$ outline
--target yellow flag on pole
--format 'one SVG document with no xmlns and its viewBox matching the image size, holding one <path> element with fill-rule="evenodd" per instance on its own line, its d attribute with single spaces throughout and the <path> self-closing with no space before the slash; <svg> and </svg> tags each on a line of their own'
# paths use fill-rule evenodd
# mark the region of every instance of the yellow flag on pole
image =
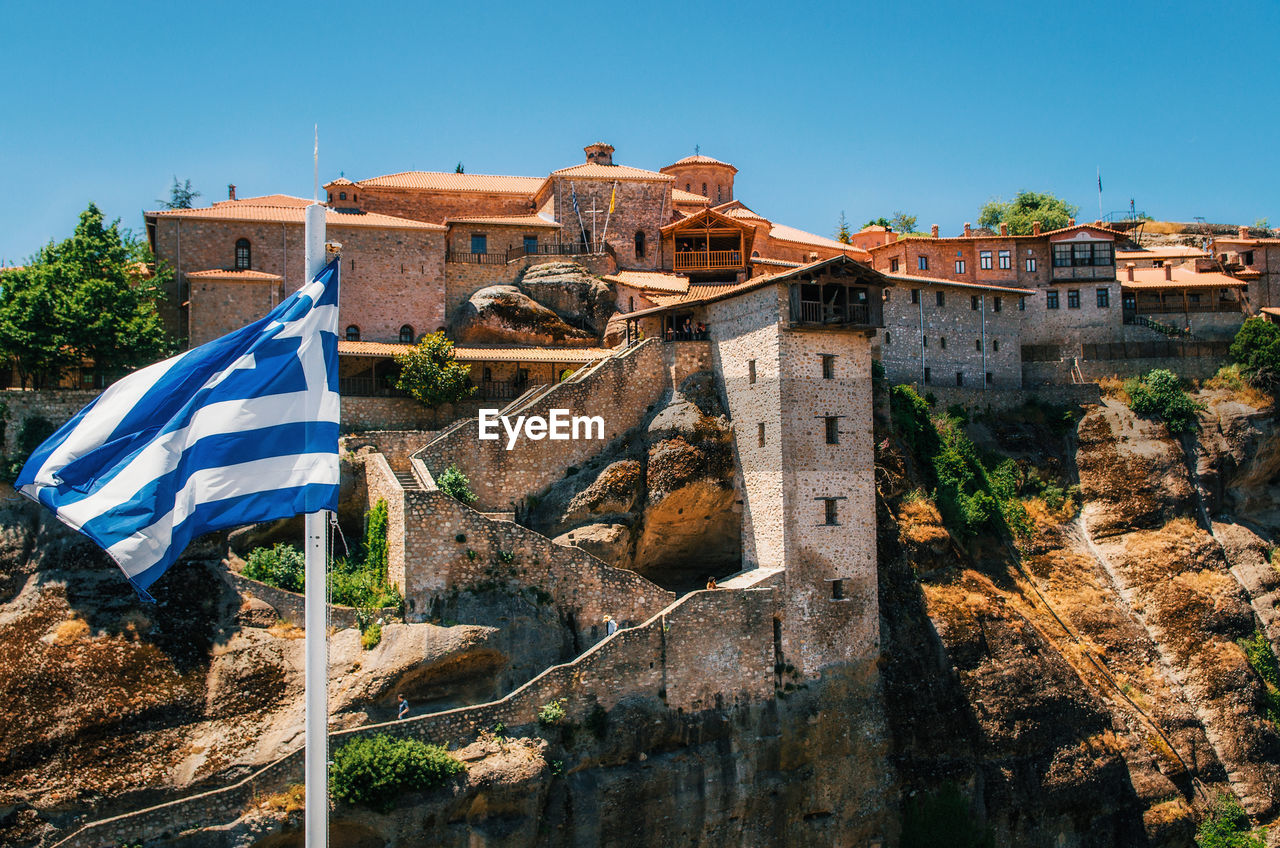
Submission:
<svg viewBox="0 0 1280 848">
<path fill-rule="evenodd" d="M 611 194 L 610 205 L 608 211 L 610 214 L 614 211 L 616 203 L 616 181 Z"/>
</svg>

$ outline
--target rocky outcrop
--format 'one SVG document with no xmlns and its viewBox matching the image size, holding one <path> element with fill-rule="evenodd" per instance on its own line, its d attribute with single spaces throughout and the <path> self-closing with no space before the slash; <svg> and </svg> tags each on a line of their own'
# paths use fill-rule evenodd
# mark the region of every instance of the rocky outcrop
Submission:
<svg viewBox="0 0 1280 848">
<path fill-rule="evenodd" d="M 451 335 L 458 344 L 518 344 L 542 346 L 592 346 L 599 335 L 592 330 L 572 326 L 554 312 L 514 286 L 496 285 L 480 289 L 455 311 L 451 321 Z"/>
<path fill-rule="evenodd" d="M 612 287 L 601 279 L 592 275 L 580 263 L 557 261 L 532 265 L 525 270 L 516 283 L 520 290 L 541 305 L 547 307 L 568 323 L 588 329 L 598 336 L 604 333 L 610 318 L 616 311 L 615 293 Z"/>
<path fill-rule="evenodd" d="M 703 586 L 708 576 L 737 572 L 740 561 L 740 514 L 734 510 L 732 435 L 717 396 L 714 380 L 708 372 L 689 376 L 664 404 L 659 405 L 640 428 L 539 496 L 529 516 L 531 526 L 561 543 L 577 545 L 615 566 L 630 568 L 665 586 L 685 589 Z"/>
</svg>

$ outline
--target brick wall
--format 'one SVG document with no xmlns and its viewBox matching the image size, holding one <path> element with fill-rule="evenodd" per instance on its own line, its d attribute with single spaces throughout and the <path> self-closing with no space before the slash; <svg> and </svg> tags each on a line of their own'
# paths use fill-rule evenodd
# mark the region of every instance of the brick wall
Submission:
<svg viewBox="0 0 1280 848">
<path fill-rule="evenodd" d="M 1021 385 L 1021 340 L 1022 323 L 1017 296 L 942 286 L 903 283 L 887 291 L 891 298 L 884 304 L 885 329 L 878 333 L 880 358 L 891 383 L 921 381 L 924 367 L 929 368 L 930 384 L 955 385 L 957 371 L 961 373 L 965 385 L 983 385 L 985 372 L 991 373 L 990 386 L 1015 389 Z M 911 303 L 913 290 L 918 292 L 918 303 Z M 944 304 L 938 307 L 937 296 L 943 294 Z M 977 310 L 973 308 L 975 296 L 979 298 Z M 994 311 L 999 297 L 1000 311 Z"/>
<path fill-rule="evenodd" d="M 449 217 L 479 216 L 526 215 L 535 213 L 532 195 L 456 191 L 450 192 L 361 186 L 354 189 L 359 199 L 349 205 L 365 211 L 439 224 Z"/>
<path fill-rule="evenodd" d="M 282 299 L 276 282 L 257 282 L 192 278 L 189 282 L 187 297 L 190 334 L 188 340 L 190 347 L 198 346 L 239 329 L 271 311 Z"/>
<path fill-rule="evenodd" d="M 564 236 L 567 241 L 580 231 L 579 214 L 574 211 L 572 191 L 576 188 L 577 200 L 589 240 L 592 234 L 592 220 L 588 211 L 593 205 L 602 212 L 596 216 L 595 236 L 606 240 L 614 249 L 620 266 L 633 269 L 655 269 L 659 267 L 659 230 L 670 218 L 672 211 L 670 196 L 672 181 L 657 177 L 652 180 L 621 180 L 616 183 L 617 195 L 615 210 L 609 218 L 607 234 L 605 230 L 606 214 L 615 183 L 611 180 L 552 177 L 554 219 L 564 224 Z M 646 254 L 641 259 L 635 255 L 635 234 L 638 230 L 645 232 Z"/>
<path fill-rule="evenodd" d="M 602 416 L 605 440 L 585 439 L 563 441 L 531 440 L 521 436 L 512 450 L 506 450 L 506 438 L 481 441 L 478 437 L 478 420 L 471 420 L 422 449 L 419 455 L 434 474 L 455 463 L 470 479 L 480 507 L 489 511 L 506 510 L 528 495 L 538 493 L 563 476 L 566 469 L 602 451 L 608 443 L 640 423 L 667 387 L 661 343 L 651 339 L 605 361 L 583 380 L 559 384 L 519 414 L 548 416 L 551 409 L 567 409 L 571 416 Z"/>
<path fill-rule="evenodd" d="M 388 582 L 397 586 L 403 597 L 407 597 L 406 514 L 408 510 L 406 492 L 397 479 L 385 456 L 377 453 L 365 457 L 365 479 L 368 505 L 372 506 L 380 499 L 386 501 L 388 508 L 387 540 L 388 544 Z"/>
<path fill-rule="evenodd" d="M 708 197 L 713 205 L 733 200 L 734 172 L 731 168 L 722 165 L 706 164 L 683 164 L 670 166 L 664 171 L 675 178 L 674 187 Z"/>
<path fill-rule="evenodd" d="M 553 667 L 499 701 L 331 733 L 330 748 L 337 748 L 353 738 L 384 734 L 400 738 L 415 738 L 457 749 L 500 722 L 511 731 L 533 727 L 541 706 L 564 697 L 568 720 L 581 723 L 596 705 L 609 710 L 625 699 L 642 698 L 665 701 L 668 708 L 686 712 L 737 707 L 774 698 L 774 655 L 772 635 L 773 590 L 719 590 L 692 593 L 665 608 L 639 626 L 622 630 L 569 663 Z M 128 841 L 149 841 L 188 830 L 226 824 L 238 818 L 256 798 L 303 780 L 304 752 L 300 748 L 231 786 L 86 825 L 59 843 L 57 848 L 96 848 Z"/>
<path fill-rule="evenodd" d="M 239 327 L 261 317 L 263 301 L 257 284 L 221 282 L 202 292 L 197 289 L 189 323 L 181 305 L 189 296 L 187 272 L 234 267 L 236 240 L 246 238 L 251 244 L 251 269 L 282 276 L 275 303 L 304 283 L 303 224 L 198 220 L 161 217 L 156 220 L 155 247 L 158 258 L 170 263 L 177 271 L 161 310 L 167 329 L 179 338 L 191 338 L 193 345 L 216 337 L 221 329 Z M 342 288 L 340 306 L 340 330 L 352 323 L 360 328 L 362 340 L 398 342 L 400 326 L 410 324 L 418 335 L 444 325 L 444 235 L 443 231 L 328 225 L 326 239 L 343 243 Z M 232 298 L 227 290 L 238 291 L 249 285 L 252 289 Z"/>
</svg>

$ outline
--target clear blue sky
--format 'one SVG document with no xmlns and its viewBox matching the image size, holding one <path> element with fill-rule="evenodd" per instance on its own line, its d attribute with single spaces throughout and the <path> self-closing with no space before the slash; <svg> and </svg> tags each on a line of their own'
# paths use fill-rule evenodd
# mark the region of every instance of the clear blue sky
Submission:
<svg viewBox="0 0 1280 848">
<path fill-rule="evenodd" d="M 581 146 L 598 139 L 613 143 L 618 163 L 655 168 L 700 149 L 738 166 L 738 197 L 772 219 L 829 235 L 842 209 L 854 224 L 902 209 L 953 234 L 987 199 L 1027 188 L 1054 192 L 1081 206 L 1083 219 L 1097 214 L 1095 168 L 1102 168 L 1105 212 L 1136 204 L 1158 218 L 1280 224 L 1279 110 L 1275 109 L 1280 49 L 1280 3 L 1270 0 L 1226 4 L 1166 2 L 980 3 L 599 3 L 584 7 L 539 3 L 40 3 L 0 0 L 6 40 L 0 59 L 5 88 L 0 151 L 8 198 L 0 207 L 0 258 L 20 261 L 48 239 L 66 235 L 89 200 L 136 229 L 175 176 L 191 179 L 207 201 L 222 199 L 233 181 L 241 196 L 277 192 L 310 196 L 312 124 L 320 123 L 322 181 L 343 173 L 354 179 L 409 169 L 450 170 L 461 159 L 469 172 L 539 175 L 581 161 Z"/>
</svg>

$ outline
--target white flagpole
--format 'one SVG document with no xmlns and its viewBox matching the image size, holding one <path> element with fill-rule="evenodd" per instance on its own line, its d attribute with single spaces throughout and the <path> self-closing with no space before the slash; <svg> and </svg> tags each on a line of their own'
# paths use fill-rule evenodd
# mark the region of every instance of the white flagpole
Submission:
<svg viewBox="0 0 1280 848">
<path fill-rule="evenodd" d="M 328 795 L 327 791 L 328 723 L 327 678 L 328 673 L 327 616 L 327 568 L 326 527 L 328 512 L 323 510 L 305 514 L 305 848 L 328 848 Z M 325 267 L 325 207 L 315 203 L 305 209 L 305 249 L 306 281 L 313 279 Z"/>
</svg>

